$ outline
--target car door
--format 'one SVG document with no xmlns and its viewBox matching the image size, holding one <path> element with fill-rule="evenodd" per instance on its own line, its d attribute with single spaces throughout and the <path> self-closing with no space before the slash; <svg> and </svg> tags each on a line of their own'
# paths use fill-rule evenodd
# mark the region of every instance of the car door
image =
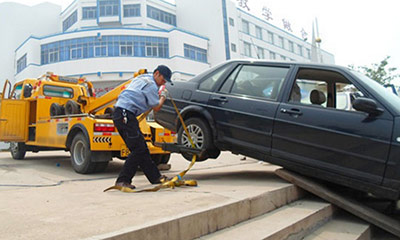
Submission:
<svg viewBox="0 0 400 240">
<path fill-rule="evenodd" d="M 209 111 L 213 116 L 217 126 L 218 136 L 217 141 L 223 144 L 226 149 L 260 159 L 265 159 L 266 155 L 270 155 L 273 119 L 279 104 L 276 100 L 287 74 L 289 70 L 289 66 L 279 65 L 245 64 L 243 65 L 238 65 L 227 78 L 220 87 L 218 91 L 212 94 L 209 99 L 208 106 Z"/>
<path fill-rule="evenodd" d="M 302 166 L 311 167 L 311 169 L 322 170 L 374 184 L 380 184 L 385 167 L 385 162 L 388 156 L 393 120 L 388 110 L 378 116 L 370 116 L 366 113 L 357 111 L 343 101 L 351 103 L 351 100 L 343 100 L 343 95 L 354 98 L 360 96 L 370 97 L 366 91 L 347 74 L 338 70 L 328 70 L 305 67 L 300 67 L 293 82 L 290 94 L 280 106 L 277 112 L 273 135 L 273 148 L 272 155 L 296 164 L 297 170 L 301 171 Z M 321 174 L 321 171 L 315 171 L 315 174 Z"/>
</svg>

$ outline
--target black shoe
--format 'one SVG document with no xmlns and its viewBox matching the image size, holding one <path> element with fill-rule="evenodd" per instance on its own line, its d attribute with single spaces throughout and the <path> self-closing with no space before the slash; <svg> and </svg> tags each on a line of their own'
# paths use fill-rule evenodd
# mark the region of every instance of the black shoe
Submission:
<svg viewBox="0 0 400 240">
<path fill-rule="evenodd" d="M 173 178 L 170 178 L 165 175 L 161 175 L 157 182 L 155 183 L 163 183 L 171 180 Z"/>
<path fill-rule="evenodd" d="M 137 188 L 133 185 L 129 183 L 123 182 L 118 182 L 114 184 L 116 185 L 115 186 L 122 187 L 131 188 L 129 189 L 134 189 Z"/>
</svg>

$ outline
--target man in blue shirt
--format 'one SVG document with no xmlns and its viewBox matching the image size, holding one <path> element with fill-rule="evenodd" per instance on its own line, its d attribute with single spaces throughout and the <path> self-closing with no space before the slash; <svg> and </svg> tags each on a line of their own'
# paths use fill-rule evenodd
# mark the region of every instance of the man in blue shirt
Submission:
<svg viewBox="0 0 400 240">
<path fill-rule="evenodd" d="M 146 177 L 152 184 L 159 183 L 163 180 L 166 180 L 166 176 L 162 176 L 152 159 L 145 140 L 140 130 L 137 117 L 151 108 L 155 111 L 160 110 L 166 99 L 167 95 L 166 89 L 162 91 L 159 96 L 158 91 L 159 87 L 163 85 L 167 82 L 171 82 L 171 71 L 166 65 L 160 65 L 154 70 L 153 74 L 146 74 L 140 75 L 134 79 L 124 91 L 119 95 L 113 117 L 113 122 L 128 148 L 131 152 L 126 160 L 122 169 L 116 181 L 116 186 L 134 189 L 136 187 L 131 184 L 132 180 L 136 173 L 138 166 L 142 169 Z"/>
</svg>

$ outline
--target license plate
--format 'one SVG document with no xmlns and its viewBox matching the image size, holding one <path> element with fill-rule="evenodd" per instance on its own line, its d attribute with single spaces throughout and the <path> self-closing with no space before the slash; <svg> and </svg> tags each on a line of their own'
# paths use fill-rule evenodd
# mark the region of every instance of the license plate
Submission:
<svg viewBox="0 0 400 240">
<path fill-rule="evenodd" d="M 130 154 L 130 150 L 125 146 L 123 146 L 120 152 L 121 157 L 126 157 Z"/>
</svg>

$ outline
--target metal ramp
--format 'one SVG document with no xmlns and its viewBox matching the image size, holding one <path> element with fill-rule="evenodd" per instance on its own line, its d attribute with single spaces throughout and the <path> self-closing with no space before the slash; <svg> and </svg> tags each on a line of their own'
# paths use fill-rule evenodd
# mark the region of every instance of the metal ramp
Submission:
<svg viewBox="0 0 400 240">
<path fill-rule="evenodd" d="M 400 237 L 400 221 L 399 221 L 381 213 L 349 197 L 338 194 L 334 192 L 328 188 L 311 179 L 296 173 L 282 168 L 275 170 L 276 175 L 290 182 L 307 191 L 312 193 L 329 202 L 343 209 L 360 218 L 389 232 L 398 237 Z"/>
</svg>

